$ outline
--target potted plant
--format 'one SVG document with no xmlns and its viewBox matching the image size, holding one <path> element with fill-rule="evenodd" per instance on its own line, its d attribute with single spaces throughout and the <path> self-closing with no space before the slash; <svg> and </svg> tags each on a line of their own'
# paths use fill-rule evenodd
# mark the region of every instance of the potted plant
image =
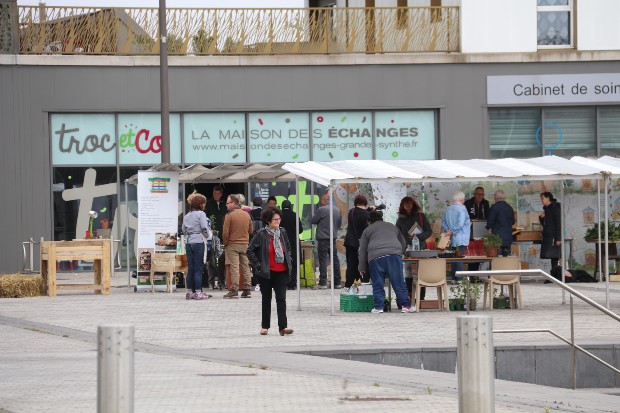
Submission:
<svg viewBox="0 0 620 413">
<path fill-rule="evenodd" d="M 465 287 L 461 281 L 450 287 L 450 292 L 453 298 L 449 300 L 449 307 L 450 311 L 464 311 L 465 293 Z"/>
<path fill-rule="evenodd" d="M 498 235 L 491 232 L 487 232 L 482 238 L 485 247 L 486 255 L 489 257 L 498 257 L 498 251 L 502 244 L 502 238 Z"/>
<path fill-rule="evenodd" d="M 493 291 L 493 304 L 492 304 L 494 309 L 504 309 L 509 308 L 509 298 L 503 295 L 504 294 L 499 294 L 498 288 L 494 288 Z"/>
<path fill-rule="evenodd" d="M 608 239 L 611 242 L 620 240 L 620 221 L 609 221 L 609 227 L 607 231 Z M 587 230 L 585 234 L 584 239 L 589 242 L 597 242 L 599 238 L 599 226 L 597 222 L 593 227 Z M 601 225 L 602 234 L 601 235 L 601 241 L 605 242 L 605 224 L 604 221 Z"/>
<path fill-rule="evenodd" d="M 450 311 L 461 311 L 466 309 L 465 303 L 467 299 L 467 280 L 462 279 L 449 289 L 450 290 L 454 298 L 450 300 Z M 469 282 L 469 308 L 471 311 L 475 311 L 477 306 L 477 302 L 481 296 L 482 292 L 481 284 Z"/>
</svg>

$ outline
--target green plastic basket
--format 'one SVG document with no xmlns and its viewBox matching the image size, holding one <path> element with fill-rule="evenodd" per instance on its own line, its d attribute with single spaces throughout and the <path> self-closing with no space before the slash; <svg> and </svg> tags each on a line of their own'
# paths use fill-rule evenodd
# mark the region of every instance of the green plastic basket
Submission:
<svg viewBox="0 0 620 413">
<path fill-rule="evenodd" d="M 343 294 L 340 297 L 340 310 L 344 312 L 370 312 L 374 306 L 374 300 L 372 295 L 362 296 Z"/>
</svg>

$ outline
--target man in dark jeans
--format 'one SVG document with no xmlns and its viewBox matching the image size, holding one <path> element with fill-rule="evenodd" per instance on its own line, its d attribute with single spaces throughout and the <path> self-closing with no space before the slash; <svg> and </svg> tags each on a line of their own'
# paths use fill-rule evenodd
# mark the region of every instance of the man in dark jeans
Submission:
<svg viewBox="0 0 620 413">
<path fill-rule="evenodd" d="M 213 197 L 206 202 L 205 212 L 207 216 L 211 221 L 213 233 L 221 239 L 223 231 L 224 216 L 228 213 L 225 203 L 225 197 L 223 197 L 223 188 L 217 184 L 213 189 Z M 217 271 L 210 271 L 216 273 L 211 275 L 209 282 L 214 289 L 217 287 L 221 289 L 224 287 L 225 273 L 225 254 L 222 254 L 217 260 Z"/>
<path fill-rule="evenodd" d="M 315 239 L 317 240 L 317 246 L 319 262 L 319 285 L 312 288 L 323 289 L 327 288 L 327 268 L 330 256 L 330 247 L 333 246 L 334 254 L 334 260 L 332 263 L 332 269 L 334 276 L 334 288 L 341 288 L 340 262 L 337 256 L 336 244 L 337 232 L 342 224 L 342 219 L 339 210 L 334 208 L 329 204 L 318 208 L 314 216 L 312 217 L 311 224 L 316 225 Z M 330 212 L 333 208 L 333 230 L 330 237 Z"/>
</svg>

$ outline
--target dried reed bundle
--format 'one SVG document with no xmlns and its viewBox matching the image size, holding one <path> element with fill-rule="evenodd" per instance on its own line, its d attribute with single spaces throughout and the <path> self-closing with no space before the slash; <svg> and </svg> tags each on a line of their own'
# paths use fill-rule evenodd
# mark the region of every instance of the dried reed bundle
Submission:
<svg viewBox="0 0 620 413">
<path fill-rule="evenodd" d="M 33 297 L 43 295 L 45 291 L 45 288 L 42 277 L 38 275 L 12 274 L 0 274 L 0 298 L 12 298 Z"/>
</svg>

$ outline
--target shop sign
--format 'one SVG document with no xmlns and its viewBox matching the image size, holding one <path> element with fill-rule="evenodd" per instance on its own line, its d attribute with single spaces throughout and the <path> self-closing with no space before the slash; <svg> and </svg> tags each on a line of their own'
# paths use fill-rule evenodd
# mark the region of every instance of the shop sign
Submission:
<svg viewBox="0 0 620 413">
<path fill-rule="evenodd" d="M 184 156 L 186 164 L 236 163 L 246 163 L 245 113 L 211 113 L 209 114 L 185 114 L 183 118 L 184 144 Z"/>
<path fill-rule="evenodd" d="M 375 113 L 375 158 L 379 160 L 416 160 L 435 159 L 436 155 L 435 119 L 434 111 L 381 111 Z"/>
<path fill-rule="evenodd" d="M 119 140 L 119 163 L 122 165 L 154 165 L 161 162 L 162 139 L 161 136 L 161 114 L 119 114 L 118 118 Z M 170 138 L 170 162 L 179 164 L 181 161 L 180 114 L 170 114 L 169 120 Z"/>
<path fill-rule="evenodd" d="M 248 139 L 250 162 L 257 163 L 302 162 L 310 160 L 310 136 L 309 113 L 248 113 Z"/>
<path fill-rule="evenodd" d="M 54 166 L 67 165 L 116 165 L 116 148 L 114 115 L 110 114 L 52 114 L 50 118 L 52 162 Z"/>
<path fill-rule="evenodd" d="M 577 103 L 620 103 L 620 73 L 597 73 L 595 74 L 566 74 L 515 76 L 487 76 L 487 101 L 488 105 L 527 104 L 554 104 Z"/>
<path fill-rule="evenodd" d="M 312 120 L 312 152 L 313 160 L 320 161 L 353 160 L 359 159 L 368 160 L 372 159 L 372 112 L 315 112 L 311 114 Z"/>
</svg>

